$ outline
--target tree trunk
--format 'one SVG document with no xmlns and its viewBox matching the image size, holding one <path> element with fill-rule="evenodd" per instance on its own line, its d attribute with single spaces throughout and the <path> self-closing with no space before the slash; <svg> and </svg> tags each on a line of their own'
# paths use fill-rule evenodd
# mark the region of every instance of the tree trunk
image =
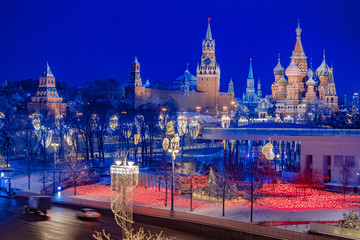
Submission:
<svg viewBox="0 0 360 240">
<path fill-rule="evenodd" d="M 31 174 L 30 163 L 29 161 L 28 163 L 28 189 L 30 189 Z"/>
<path fill-rule="evenodd" d="M 222 201 L 223 205 L 222 203 L 222 216 L 225 216 L 225 199 L 226 201 L 225 196 L 225 184 L 223 187 L 223 192 L 222 196 L 223 194 L 222 199 L 223 197 Z"/>
<path fill-rule="evenodd" d="M 165 188 L 165 207 L 167 207 L 168 197 L 168 179 L 166 179 Z"/>
<path fill-rule="evenodd" d="M 191 176 L 190 179 L 190 211 L 193 211 L 192 205 L 193 201 L 193 176 Z"/>
</svg>

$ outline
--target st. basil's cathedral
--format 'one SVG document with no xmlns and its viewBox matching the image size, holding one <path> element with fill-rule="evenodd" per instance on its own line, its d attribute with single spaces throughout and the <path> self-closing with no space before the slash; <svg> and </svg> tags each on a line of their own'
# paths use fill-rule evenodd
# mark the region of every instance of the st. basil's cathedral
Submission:
<svg viewBox="0 0 360 240">
<path fill-rule="evenodd" d="M 301 41 L 301 34 L 302 30 L 299 23 L 296 32 L 296 43 L 291 57 L 291 61 L 286 70 L 281 65 L 279 56 L 277 64 L 273 71 L 275 78 L 271 88 L 272 92 L 272 96 L 276 103 L 276 112 L 284 117 L 291 116 L 295 116 L 299 119 L 304 119 L 306 113 L 308 113 L 315 104 L 320 105 L 324 107 L 328 107 L 332 113 L 338 110 L 338 98 L 335 86 L 333 72 L 333 68 L 328 66 L 325 60 L 325 49 L 323 55 L 323 61 L 316 71 L 312 68 L 312 63 L 310 63 L 310 67 L 308 67 L 307 60 Z M 288 79 L 284 78 L 286 74 Z"/>
</svg>

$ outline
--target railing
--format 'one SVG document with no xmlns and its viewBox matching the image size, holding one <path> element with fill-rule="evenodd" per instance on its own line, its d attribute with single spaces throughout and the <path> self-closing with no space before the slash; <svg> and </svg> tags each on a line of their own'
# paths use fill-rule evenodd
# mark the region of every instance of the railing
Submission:
<svg viewBox="0 0 360 240">
<path fill-rule="evenodd" d="M 230 128 L 226 129 L 218 128 L 208 128 L 204 127 L 203 130 L 203 135 L 208 135 L 206 134 L 213 135 L 275 135 L 298 136 L 343 136 L 360 137 L 360 130 L 356 129 L 318 129 L 296 128 Z"/>
<path fill-rule="evenodd" d="M 310 225 L 310 231 L 313 232 L 317 233 L 326 234 L 334 236 L 345 237 L 348 239 L 359 239 L 360 237 L 360 230 L 351 229 L 335 226 L 324 224 L 317 223 L 311 222 Z"/>
</svg>

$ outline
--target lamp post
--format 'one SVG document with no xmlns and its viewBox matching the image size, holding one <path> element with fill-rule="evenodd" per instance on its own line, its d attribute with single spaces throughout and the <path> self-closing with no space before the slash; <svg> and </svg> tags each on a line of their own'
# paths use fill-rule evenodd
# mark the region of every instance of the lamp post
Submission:
<svg viewBox="0 0 360 240">
<path fill-rule="evenodd" d="M 171 153 L 172 157 L 172 176 L 171 195 L 171 210 L 173 213 L 174 209 L 174 187 L 175 171 L 175 167 L 174 163 L 176 158 L 176 154 L 179 153 L 179 143 L 180 139 L 178 135 L 179 134 L 175 134 L 173 138 L 169 141 L 170 140 L 166 138 L 163 140 L 163 149 L 166 150 Z M 170 141 L 170 146 L 169 148 L 169 143 Z"/>
<path fill-rule="evenodd" d="M 117 223 L 122 229 L 122 240 L 131 232 L 133 221 L 133 210 L 132 206 L 133 192 L 134 187 L 138 184 L 139 167 L 135 165 L 133 161 L 127 161 L 127 153 L 121 155 L 121 159 L 116 160 L 114 164 L 110 167 L 111 179 L 111 209 L 114 214 L 114 217 Z"/>
<path fill-rule="evenodd" d="M 55 183 L 56 167 L 56 153 L 57 147 L 60 145 L 57 143 L 51 143 L 51 146 L 54 147 L 54 161 L 53 176 L 53 194 L 55 194 L 55 188 L 56 190 Z M 60 185 L 60 182 L 59 183 Z"/>
</svg>

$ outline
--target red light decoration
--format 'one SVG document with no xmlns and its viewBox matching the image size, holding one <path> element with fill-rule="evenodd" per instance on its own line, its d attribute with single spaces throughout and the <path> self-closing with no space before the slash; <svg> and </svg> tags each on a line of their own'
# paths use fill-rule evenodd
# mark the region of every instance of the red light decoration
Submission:
<svg viewBox="0 0 360 240">
<path fill-rule="evenodd" d="M 264 197 L 255 202 L 255 208 L 270 209 L 281 211 L 293 211 L 316 210 L 347 209 L 356 208 L 360 207 L 360 195 L 346 195 L 346 202 L 343 202 L 343 195 L 338 193 L 328 192 L 312 188 L 306 185 L 296 184 L 265 184 L 261 190 Z M 135 205 L 139 205 L 153 207 L 163 207 L 165 199 L 165 189 L 156 187 L 149 188 L 141 187 L 136 187 L 134 190 L 133 201 Z M 111 195 L 111 189 L 109 186 L 97 185 L 89 185 L 77 187 L 77 191 L 78 195 L 83 195 L 105 199 L 110 199 Z M 221 208 L 221 201 L 217 202 L 210 202 L 210 201 L 194 199 L 193 204 L 194 208 Z M 189 208 L 190 201 L 187 195 L 175 195 L 175 206 Z M 226 208 L 238 208 L 243 206 L 248 203 L 244 200 L 240 198 L 238 199 L 226 202 Z M 206 182 L 201 178 L 197 178 L 196 183 L 203 187 Z M 74 189 L 70 188 L 65 190 L 72 194 Z M 186 181 L 190 179 L 183 178 Z M 168 202 L 170 198 L 168 194 Z"/>
</svg>

